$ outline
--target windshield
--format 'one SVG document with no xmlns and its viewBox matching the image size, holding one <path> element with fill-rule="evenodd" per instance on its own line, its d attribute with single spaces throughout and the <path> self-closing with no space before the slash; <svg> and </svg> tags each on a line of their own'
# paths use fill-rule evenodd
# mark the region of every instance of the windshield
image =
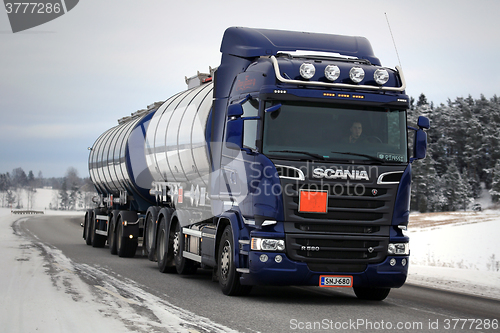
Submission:
<svg viewBox="0 0 500 333">
<path fill-rule="evenodd" d="M 383 108 L 337 106 L 339 105 L 312 103 L 282 102 L 282 106 L 279 110 L 266 113 L 264 118 L 263 139 L 263 153 L 273 158 L 292 159 L 327 160 L 353 160 L 374 163 L 407 163 L 407 155 L 406 116 L 404 110 L 395 110 Z M 266 108 L 271 106 L 271 102 L 266 102 Z"/>
</svg>

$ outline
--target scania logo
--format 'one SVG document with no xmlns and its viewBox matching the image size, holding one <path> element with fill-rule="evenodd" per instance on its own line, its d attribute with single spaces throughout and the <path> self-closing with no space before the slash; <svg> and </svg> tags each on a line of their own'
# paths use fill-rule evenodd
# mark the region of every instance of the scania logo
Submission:
<svg viewBox="0 0 500 333">
<path fill-rule="evenodd" d="M 304 251 L 318 251 L 320 250 L 319 246 L 301 246 L 301 250 Z"/>
<path fill-rule="evenodd" d="M 355 170 L 329 169 L 315 168 L 313 171 L 313 177 L 316 178 L 337 179 L 341 179 L 348 180 L 346 179 L 359 180 L 369 180 L 367 172 L 363 170 Z"/>
</svg>

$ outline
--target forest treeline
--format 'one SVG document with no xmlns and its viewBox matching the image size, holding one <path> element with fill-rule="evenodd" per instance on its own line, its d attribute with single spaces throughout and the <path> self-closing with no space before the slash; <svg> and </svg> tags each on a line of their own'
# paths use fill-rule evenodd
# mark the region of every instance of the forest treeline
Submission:
<svg viewBox="0 0 500 333">
<path fill-rule="evenodd" d="M 89 178 L 80 178 L 76 169 L 72 167 L 68 168 L 65 176 L 57 178 L 44 178 L 40 171 L 36 178 L 33 172 L 29 170 L 28 174 L 20 167 L 15 169 L 10 173 L 0 174 L 0 204 L 2 207 L 21 208 L 26 208 L 31 209 L 33 196 L 37 189 L 44 188 L 50 188 L 58 191 L 58 199 L 56 205 L 50 209 L 71 210 L 79 209 L 78 204 L 83 201 L 87 201 L 88 192 L 93 192 L 94 188 Z"/>
<path fill-rule="evenodd" d="M 431 122 L 431 129 L 427 130 L 428 138 L 427 158 L 413 163 L 413 175 L 411 209 L 415 211 L 427 212 L 463 210 L 470 208 L 476 199 L 480 198 L 483 188 L 489 192 L 493 203 L 498 203 L 500 198 L 500 100 L 496 95 L 490 100 L 481 95 L 480 99 L 466 98 L 457 98 L 437 107 L 427 101 L 425 95 L 421 94 L 417 101 L 412 100 L 411 107 L 408 117 L 408 124 L 415 126 L 418 116 L 427 116 Z"/>
</svg>

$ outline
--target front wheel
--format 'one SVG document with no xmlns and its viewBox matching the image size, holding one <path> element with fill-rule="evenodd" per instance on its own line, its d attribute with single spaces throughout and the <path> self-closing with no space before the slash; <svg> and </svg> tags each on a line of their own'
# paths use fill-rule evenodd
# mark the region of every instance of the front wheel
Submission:
<svg viewBox="0 0 500 333">
<path fill-rule="evenodd" d="M 371 288 L 357 287 L 353 287 L 354 291 L 356 295 L 359 299 L 366 300 L 381 301 L 385 299 L 388 295 L 390 291 L 390 288 Z"/>
<path fill-rule="evenodd" d="M 252 287 L 243 285 L 240 284 L 239 276 L 234 263 L 234 244 L 231 226 L 228 225 L 224 230 L 219 244 L 218 253 L 218 260 L 217 273 L 220 287 L 224 295 L 233 296 L 245 295 L 250 292 Z"/>
</svg>

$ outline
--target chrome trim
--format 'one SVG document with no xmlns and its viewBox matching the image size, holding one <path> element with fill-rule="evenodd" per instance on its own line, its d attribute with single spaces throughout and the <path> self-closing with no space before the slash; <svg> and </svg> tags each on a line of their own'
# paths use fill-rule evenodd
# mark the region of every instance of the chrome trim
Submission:
<svg viewBox="0 0 500 333">
<path fill-rule="evenodd" d="M 182 228 L 182 233 L 186 235 L 197 237 L 199 238 L 202 237 L 202 232 L 200 231 L 194 230 L 187 228 Z"/>
<path fill-rule="evenodd" d="M 107 234 L 108 236 L 107 231 L 99 230 L 95 230 L 95 233 L 99 235 L 107 236 Z"/>
<path fill-rule="evenodd" d="M 404 91 L 406 88 L 406 83 L 401 67 L 396 66 L 396 70 L 400 77 L 402 83 L 401 87 L 391 87 L 377 86 L 361 85 L 353 84 L 335 83 L 331 83 L 315 81 L 303 81 L 299 80 L 287 79 L 281 76 L 278 62 L 275 56 L 270 56 L 275 72 L 276 78 L 283 83 L 293 84 L 300 85 L 305 85 L 320 86 L 336 88 L 348 88 L 377 90 L 398 91 Z"/>
<path fill-rule="evenodd" d="M 236 268 L 236 271 L 240 273 L 246 274 L 250 273 L 250 269 L 248 268 Z"/>
<path fill-rule="evenodd" d="M 252 242 L 249 240 L 239 240 L 239 242 L 238 240 L 239 244 L 246 245 L 248 245 Z"/>
<path fill-rule="evenodd" d="M 398 184 L 401 182 L 383 182 L 383 177 L 387 176 L 385 175 L 400 173 L 404 173 L 404 171 L 394 171 L 390 172 L 387 172 L 380 175 L 377 180 L 377 184 L 385 184 L 387 185 Z"/>
<path fill-rule="evenodd" d="M 299 176 L 298 178 L 294 177 L 291 177 L 279 176 L 279 178 L 288 179 L 295 179 L 303 181 L 305 180 L 305 176 L 303 172 L 299 169 L 291 166 L 285 165 L 276 165 L 274 166 L 279 167 L 286 168 L 295 170 L 298 172 Z"/>
<path fill-rule="evenodd" d="M 201 262 L 201 256 L 188 252 L 183 251 L 182 253 L 184 258 L 190 259 L 197 262 Z"/>
<path fill-rule="evenodd" d="M 254 226 L 255 224 L 255 220 L 249 219 L 247 219 L 242 216 L 242 217 L 244 224 Z"/>
<path fill-rule="evenodd" d="M 106 215 L 96 215 L 96 219 L 100 220 L 104 220 L 108 221 L 108 216 Z"/>
<path fill-rule="evenodd" d="M 262 223 L 262 227 L 263 226 L 273 225 L 277 223 L 277 221 L 275 220 L 266 220 Z"/>
<path fill-rule="evenodd" d="M 215 239 L 216 237 L 216 235 L 214 234 L 207 233 L 203 233 L 202 232 L 201 237 Z"/>
</svg>

